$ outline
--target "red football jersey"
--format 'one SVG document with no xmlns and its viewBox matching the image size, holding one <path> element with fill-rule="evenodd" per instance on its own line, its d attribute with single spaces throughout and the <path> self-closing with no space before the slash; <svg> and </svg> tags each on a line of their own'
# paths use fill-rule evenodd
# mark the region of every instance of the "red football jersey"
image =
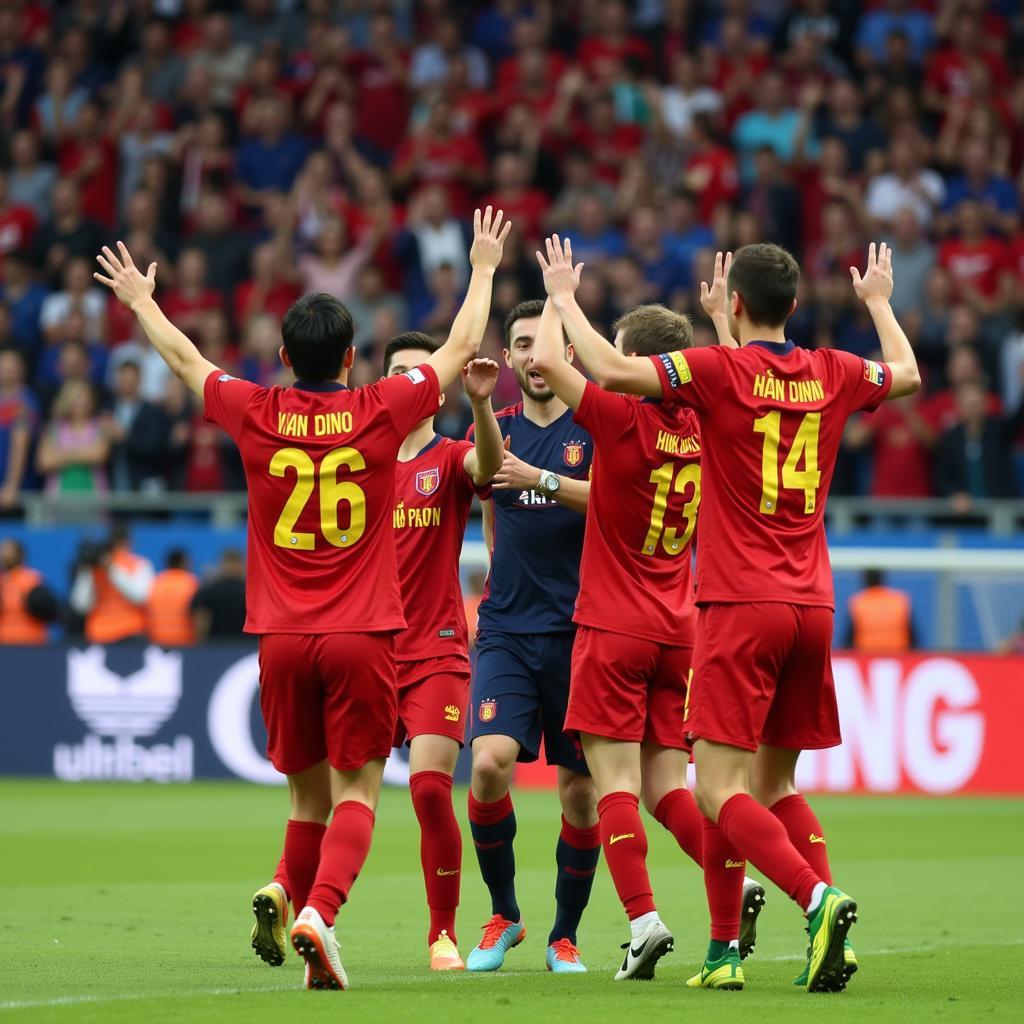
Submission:
<svg viewBox="0 0 1024 1024">
<path fill-rule="evenodd" d="M 703 487 L 697 566 L 697 603 L 777 601 L 834 607 L 833 585 L 823 520 L 825 505 L 845 424 L 851 413 L 878 408 L 892 386 L 887 366 L 833 349 L 806 350 L 787 344 L 751 342 L 739 350 L 711 347 L 651 357 L 661 377 L 665 400 L 693 407 L 701 422 Z"/>
<path fill-rule="evenodd" d="M 589 381 L 574 419 L 587 430 L 595 443 L 575 623 L 660 643 L 688 646 L 693 644 L 696 616 L 691 569 L 691 544 L 701 498 L 700 431 L 697 417 L 687 408 L 608 393 Z"/>
<path fill-rule="evenodd" d="M 248 486 L 247 632 L 310 634 L 398 631 L 404 627 L 393 531 L 395 465 L 399 448 L 412 428 L 439 408 L 439 385 L 433 369 L 427 365 L 352 391 L 338 383 L 265 388 L 215 371 L 205 381 L 205 418 L 227 430 L 240 449 Z"/>
<path fill-rule="evenodd" d="M 395 637 L 396 659 L 401 662 L 451 656 L 465 660 L 468 669 L 468 632 L 459 573 L 459 559 L 475 487 L 463 464 L 474 444 L 436 436 L 414 459 L 396 465 L 394 524 L 400 585 L 407 628 Z"/>
</svg>

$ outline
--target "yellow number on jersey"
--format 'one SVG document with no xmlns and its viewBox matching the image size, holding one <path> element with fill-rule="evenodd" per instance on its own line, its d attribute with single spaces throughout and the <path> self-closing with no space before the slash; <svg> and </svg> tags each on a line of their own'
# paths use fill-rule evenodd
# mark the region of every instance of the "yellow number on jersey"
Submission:
<svg viewBox="0 0 1024 1024">
<path fill-rule="evenodd" d="M 657 485 L 651 512 L 649 529 L 643 545 L 643 555 L 653 555 L 660 540 L 664 551 L 671 556 L 678 555 L 686 546 L 694 533 L 701 492 L 701 475 L 700 464 L 695 462 L 683 463 L 676 475 L 676 463 L 669 461 L 651 473 L 650 482 Z M 687 522 L 681 538 L 676 527 L 664 528 L 664 518 L 670 492 L 683 493 L 691 483 L 693 487 L 690 499 L 684 506 L 682 513 Z"/>
<path fill-rule="evenodd" d="M 345 466 L 352 472 L 365 469 L 365 461 L 360 453 L 353 448 L 343 447 L 331 451 L 323 458 L 318 475 L 312 458 L 301 449 L 287 448 L 278 450 L 271 459 L 269 471 L 272 476 L 284 478 L 290 468 L 295 470 L 295 484 L 274 528 L 274 544 L 281 547 L 300 550 L 314 550 L 316 536 L 310 532 L 296 531 L 295 526 L 313 491 L 319 477 L 321 531 L 326 540 L 335 547 L 346 548 L 356 544 L 365 531 L 365 494 L 358 485 L 350 481 L 339 482 L 337 478 L 338 469 Z M 349 504 L 349 525 L 343 529 L 338 525 L 338 505 L 344 501 Z"/>
<path fill-rule="evenodd" d="M 804 494 L 804 513 L 811 516 L 816 510 L 816 500 L 821 474 L 818 468 L 818 449 L 821 413 L 807 413 L 802 419 L 781 470 L 781 486 L 787 490 L 802 490 Z M 778 465 L 781 427 L 781 411 L 772 411 L 754 422 L 753 431 L 764 435 L 762 454 L 762 490 L 760 509 L 762 514 L 774 515 L 777 509 L 780 482 Z M 797 469 L 802 457 L 805 469 Z"/>
</svg>

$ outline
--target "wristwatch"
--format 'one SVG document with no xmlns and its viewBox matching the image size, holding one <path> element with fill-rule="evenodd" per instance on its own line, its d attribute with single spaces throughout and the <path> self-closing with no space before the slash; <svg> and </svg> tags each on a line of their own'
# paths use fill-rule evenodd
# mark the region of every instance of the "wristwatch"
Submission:
<svg viewBox="0 0 1024 1024">
<path fill-rule="evenodd" d="M 537 487 L 537 490 L 545 494 L 553 496 L 560 489 L 560 481 L 558 475 L 548 470 L 541 471 L 541 473 Z"/>
</svg>

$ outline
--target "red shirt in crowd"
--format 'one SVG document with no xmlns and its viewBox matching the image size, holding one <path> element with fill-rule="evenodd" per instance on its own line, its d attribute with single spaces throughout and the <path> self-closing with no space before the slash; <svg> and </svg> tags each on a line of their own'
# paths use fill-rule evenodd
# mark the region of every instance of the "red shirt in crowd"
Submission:
<svg viewBox="0 0 1024 1024">
<path fill-rule="evenodd" d="M 454 136 L 445 140 L 408 138 L 399 146 L 393 165 L 399 168 L 410 161 L 415 161 L 415 172 L 412 185 L 414 190 L 429 184 L 441 184 L 448 193 L 451 213 L 458 217 L 467 217 L 472 213 L 474 193 L 464 180 L 463 175 L 468 170 L 483 172 L 487 169 L 484 154 L 478 141 L 471 136 Z"/>
<path fill-rule="evenodd" d="M 968 243 L 956 238 L 945 241 L 939 248 L 938 261 L 950 274 L 954 282 L 974 286 L 984 297 L 991 298 L 997 294 L 1001 278 L 1008 268 L 1008 253 L 1005 243 L 993 237 L 986 237 L 978 242 Z"/>
<path fill-rule="evenodd" d="M 605 62 L 623 62 L 630 59 L 640 62 L 644 68 L 649 68 L 653 60 L 653 55 L 647 43 L 635 37 L 629 36 L 619 42 L 612 42 L 602 37 L 597 36 L 583 39 L 577 50 L 577 58 L 589 74 L 597 75 Z"/>
<path fill-rule="evenodd" d="M 345 66 L 359 97 L 355 105 L 357 120 L 356 133 L 383 151 L 393 152 L 405 136 L 410 106 L 409 96 L 404 81 L 396 77 L 388 65 L 373 54 L 360 52 L 351 56 Z M 402 54 L 401 60 L 408 67 L 408 57 Z"/>
<path fill-rule="evenodd" d="M 873 436 L 873 462 L 872 495 L 879 497 L 930 497 L 933 493 L 932 451 L 916 436 L 907 421 L 905 414 L 898 409 L 895 403 L 885 403 L 875 414 L 872 420 Z M 918 409 L 925 419 L 924 410 Z"/>
<path fill-rule="evenodd" d="M 696 193 L 698 202 L 698 219 L 705 224 L 710 223 L 715 208 L 721 203 L 732 203 L 739 195 L 739 182 L 735 157 L 731 150 L 718 146 L 710 146 L 702 152 L 692 155 L 684 165 L 684 180 L 687 187 Z"/>
<path fill-rule="evenodd" d="M 80 190 L 83 216 L 94 220 L 107 227 L 113 227 L 116 219 L 116 193 L 118 177 L 118 163 L 115 148 L 111 141 L 105 138 L 84 143 L 74 139 L 63 142 L 59 148 L 58 169 L 61 177 L 77 177 Z"/>
<path fill-rule="evenodd" d="M 241 325 L 248 317 L 258 314 L 268 314 L 279 320 L 283 318 L 289 307 L 299 298 L 301 291 L 297 285 L 289 282 L 276 282 L 267 289 L 262 289 L 251 279 L 239 284 L 235 289 L 233 299 L 235 322 Z"/>
<path fill-rule="evenodd" d="M 0 272 L 3 268 L 4 258 L 8 253 L 29 250 L 37 225 L 35 214 L 30 208 L 24 206 L 10 205 L 0 212 Z"/>
</svg>

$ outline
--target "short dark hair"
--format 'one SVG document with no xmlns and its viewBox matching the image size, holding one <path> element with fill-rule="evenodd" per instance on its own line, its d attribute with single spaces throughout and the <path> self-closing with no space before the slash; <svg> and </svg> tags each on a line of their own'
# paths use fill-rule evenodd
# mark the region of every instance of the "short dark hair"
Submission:
<svg viewBox="0 0 1024 1024">
<path fill-rule="evenodd" d="M 799 267 L 793 256 L 780 246 L 769 243 L 755 243 L 740 248 L 733 257 L 728 279 L 728 290 L 740 293 L 747 316 L 752 323 L 759 326 L 776 327 L 784 325 L 790 314 L 797 292 L 800 275 Z"/>
<path fill-rule="evenodd" d="M 385 347 L 383 357 L 383 375 L 388 376 L 394 354 L 402 350 L 417 350 L 433 354 L 441 347 L 439 340 L 426 333 L 417 331 L 407 331 L 399 334 L 390 339 Z"/>
<path fill-rule="evenodd" d="M 347 307 L 337 299 L 325 293 L 312 293 L 299 298 L 288 310 L 282 322 L 282 334 L 283 344 L 298 380 L 313 383 L 336 380 L 340 374 L 346 354 L 351 346 L 354 332 L 353 318 Z"/>
<path fill-rule="evenodd" d="M 866 588 L 874 588 L 884 586 L 884 574 L 881 568 L 874 567 L 865 569 L 863 577 L 863 581 Z"/>
<path fill-rule="evenodd" d="M 623 351 L 626 355 L 651 356 L 693 347 L 694 337 L 691 321 L 687 315 L 674 312 L 661 304 L 646 304 L 632 307 L 613 323 L 613 335 L 623 331 Z"/>
<path fill-rule="evenodd" d="M 518 302 L 506 315 L 503 325 L 506 347 L 512 342 L 511 333 L 515 322 L 521 319 L 541 317 L 545 302 L 539 299 L 531 299 Z"/>
<path fill-rule="evenodd" d="M 187 552 L 182 548 L 173 548 L 168 553 L 166 559 L 166 564 L 168 569 L 183 569 L 187 568 L 189 560 Z"/>
</svg>

